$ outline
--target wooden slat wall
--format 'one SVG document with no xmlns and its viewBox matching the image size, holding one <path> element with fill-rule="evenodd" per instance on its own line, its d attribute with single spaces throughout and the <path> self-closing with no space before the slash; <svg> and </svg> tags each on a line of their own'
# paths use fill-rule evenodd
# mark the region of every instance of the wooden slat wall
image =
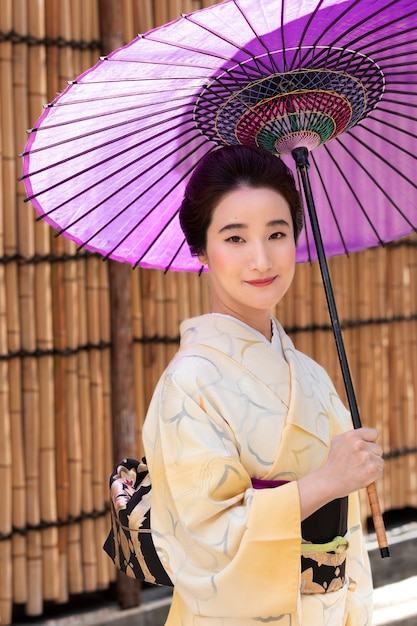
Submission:
<svg viewBox="0 0 417 626">
<path fill-rule="evenodd" d="M 36 221 L 31 207 L 23 204 L 24 186 L 16 181 L 22 168 L 18 156 L 26 142 L 25 130 L 40 116 L 43 106 L 72 79 L 96 62 L 100 54 L 97 0 L 1 0 L 0 5 L 0 159 L 0 459 L 0 481 L 2 492 L 0 511 L 0 620 L 3 625 L 11 624 L 13 605 L 22 605 L 28 615 L 42 615 L 45 600 L 65 604 L 71 595 L 108 588 L 116 575 L 101 547 L 107 532 L 107 480 L 112 467 L 111 420 L 109 289 L 107 265 L 92 254 L 76 254 L 73 244 L 62 238 L 55 239 L 49 227 Z M 378 427 L 388 459 L 384 481 L 378 486 L 384 510 L 417 505 L 416 443 L 417 321 L 417 237 L 410 237 L 400 243 L 329 261 L 363 423 Z M 208 276 L 140 270 L 132 272 L 133 315 L 138 455 L 142 453 L 141 429 L 147 405 L 159 376 L 177 348 L 179 321 L 209 310 Z M 318 268 L 314 266 L 298 266 L 295 283 L 276 313 L 299 347 L 317 359 L 330 373 L 342 395 L 343 387 Z M 136 35 L 185 13 L 217 3 L 209 0 L 124 0 L 124 36 L 127 43 Z"/>
</svg>

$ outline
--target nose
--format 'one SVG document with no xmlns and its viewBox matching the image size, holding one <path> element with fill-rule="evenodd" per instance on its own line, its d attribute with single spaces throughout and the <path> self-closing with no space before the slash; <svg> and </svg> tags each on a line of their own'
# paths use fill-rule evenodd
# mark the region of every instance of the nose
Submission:
<svg viewBox="0 0 417 626">
<path fill-rule="evenodd" d="M 272 263 L 267 247 L 264 242 L 256 242 L 252 247 L 251 252 L 251 256 L 249 266 L 251 270 L 256 270 L 260 272 L 264 272 L 268 270 L 272 267 Z"/>
</svg>

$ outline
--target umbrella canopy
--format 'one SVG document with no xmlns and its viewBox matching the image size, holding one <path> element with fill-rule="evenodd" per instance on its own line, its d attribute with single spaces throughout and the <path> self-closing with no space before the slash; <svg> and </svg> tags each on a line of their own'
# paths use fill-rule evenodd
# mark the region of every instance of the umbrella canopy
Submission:
<svg viewBox="0 0 417 626">
<path fill-rule="evenodd" d="M 414 0 L 229 0 L 186 16 L 146 34 L 101 60 L 71 84 L 46 109 L 32 130 L 23 158 L 23 177 L 28 197 L 43 220 L 81 246 L 117 260 L 141 266 L 177 270 L 199 270 L 198 260 L 190 255 L 178 222 L 178 211 L 188 177 L 200 158 L 220 144 L 241 143 L 260 145 L 282 157 L 296 171 L 291 154 L 294 148 L 305 147 L 310 153 L 310 179 L 326 256 L 337 255 L 381 244 L 417 230 L 417 195 L 414 145 L 417 138 L 417 38 L 415 34 L 417 7 Z M 297 248 L 299 262 L 318 258 L 309 218 Z"/>
</svg>

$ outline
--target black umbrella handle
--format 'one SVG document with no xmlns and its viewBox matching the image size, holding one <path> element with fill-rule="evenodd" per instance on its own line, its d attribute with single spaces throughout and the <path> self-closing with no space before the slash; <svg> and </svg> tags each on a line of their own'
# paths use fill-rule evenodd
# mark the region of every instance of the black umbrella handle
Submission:
<svg viewBox="0 0 417 626">
<path fill-rule="evenodd" d="M 361 420 L 346 353 L 337 309 L 321 233 L 316 211 L 308 173 L 309 164 L 308 159 L 308 152 L 306 148 L 301 147 L 293 149 L 292 154 L 301 179 L 316 248 L 328 307 L 337 350 L 353 424 L 355 429 L 362 427 Z M 367 487 L 371 511 L 376 534 L 382 558 L 390 556 L 383 518 L 381 512 L 375 482 Z"/>
</svg>

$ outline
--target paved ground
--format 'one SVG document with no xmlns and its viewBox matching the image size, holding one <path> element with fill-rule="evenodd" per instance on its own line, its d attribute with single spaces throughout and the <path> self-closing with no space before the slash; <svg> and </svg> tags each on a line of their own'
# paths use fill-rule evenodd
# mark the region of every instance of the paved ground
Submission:
<svg viewBox="0 0 417 626">
<path fill-rule="evenodd" d="M 367 545 L 370 556 L 375 586 L 375 609 L 373 626 L 417 626 L 417 520 L 387 528 L 387 533 L 391 554 L 390 558 L 382 559 L 373 534 L 367 536 Z M 68 614 L 39 619 L 33 618 L 14 622 L 14 626 L 97 626 L 163 626 L 167 614 L 170 601 L 170 590 L 163 588 L 143 590 L 143 603 L 141 607 L 122 612 L 115 603 L 95 601 L 91 608 L 75 608 Z"/>
<path fill-rule="evenodd" d="M 375 606 L 373 626 L 417 626 L 417 521 L 412 521 L 406 524 L 395 526 L 387 531 L 391 556 L 385 559 L 381 558 L 377 544 L 373 536 L 369 536 L 367 544 L 370 556 L 375 586 Z"/>
</svg>

